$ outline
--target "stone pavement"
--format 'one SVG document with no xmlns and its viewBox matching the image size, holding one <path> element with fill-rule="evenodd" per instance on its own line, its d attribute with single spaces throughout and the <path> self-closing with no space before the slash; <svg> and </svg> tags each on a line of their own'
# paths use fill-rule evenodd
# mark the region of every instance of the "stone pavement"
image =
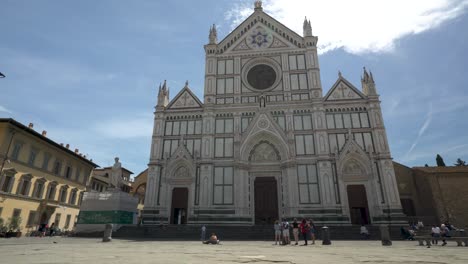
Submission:
<svg viewBox="0 0 468 264">
<path fill-rule="evenodd" d="M 302 246 L 274 246 L 271 242 L 259 241 L 227 241 L 219 245 L 204 245 L 199 242 L 156 241 L 114 240 L 109 243 L 102 243 L 99 239 L 85 238 L 26 238 L 0 239 L 0 264 L 25 263 L 31 264 L 38 263 L 89 263 L 93 264 L 120 263 L 140 263 L 201 263 L 205 264 L 214 263 L 322 263 L 403 263 L 468 263 L 468 247 L 456 247 L 454 241 L 445 247 L 437 246 L 429 248 L 417 246 L 417 241 L 394 241 L 392 247 L 382 247 L 379 241 L 333 241 L 331 246 L 322 246 L 319 240 L 316 245 Z"/>
</svg>

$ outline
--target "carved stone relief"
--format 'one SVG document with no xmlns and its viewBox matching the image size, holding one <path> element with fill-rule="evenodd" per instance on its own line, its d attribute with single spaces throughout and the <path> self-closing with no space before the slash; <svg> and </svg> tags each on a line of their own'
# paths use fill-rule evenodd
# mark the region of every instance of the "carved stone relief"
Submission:
<svg viewBox="0 0 468 264">
<path fill-rule="evenodd" d="M 263 162 L 268 161 L 276 161 L 280 160 L 280 156 L 279 153 L 272 144 L 266 141 L 262 141 L 258 144 L 257 144 L 251 152 L 249 159 L 251 161 Z"/>
</svg>

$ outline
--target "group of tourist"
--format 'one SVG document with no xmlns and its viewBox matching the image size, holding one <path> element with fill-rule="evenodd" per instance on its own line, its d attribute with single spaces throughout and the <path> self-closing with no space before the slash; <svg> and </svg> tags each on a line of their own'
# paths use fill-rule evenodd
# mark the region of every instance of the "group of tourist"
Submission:
<svg viewBox="0 0 468 264">
<path fill-rule="evenodd" d="M 304 218 L 300 223 L 295 217 L 291 225 L 286 219 L 281 222 L 277 219 L 274 224 L 275 240 L 275 245 L 284 245 L 291 244 L 290 233 L 290 229 L 292 228 L 295 244 L 293 245 L 298 245 L 299 237 L 300 232 L 304 240 L 304 246 L 308 244 L 308 236 L 310 236 L 312 240 L 312 244 L 315 244 L 316 227 L 314 223 L 311 219 L 308 220 Z"/>
<path fill-rule="evenodd" d="M 446 246 L 446 238 L 451 236 L 451 231 L 457 229 L 453 225 L 448 222 L 445 222 L 439 226 L 437 225 L 432 225 L 430 232 L 432 239 L 432 244 L 437 245 L 439 240 L 442 240 L 442 246 Z M 403 227 L 400 228 L 402 237 L 407 240 L 414 240 L 417 233 L 426 233 L 427 231 L 423 231 L 424 227 L 423 222 L 419 221 L 417 223 L 415 222 L 410 223 L 407 229 Z"/>
<path fill-rule="evenodd" d="M 447 243 L 445 238 L 450 237 L 451 237 L 451 231 L 456 229 L 453 225 L 448 222 L 443 223 L 445 224 L 441 224 L 441 226 L 433 225 L 431 229 L 432 243 L 433 244 L 437 245 L 438 244 L 438 240 L 441 239 L 442 241 L 442 246 L 445 246 Z"/>
</svg>

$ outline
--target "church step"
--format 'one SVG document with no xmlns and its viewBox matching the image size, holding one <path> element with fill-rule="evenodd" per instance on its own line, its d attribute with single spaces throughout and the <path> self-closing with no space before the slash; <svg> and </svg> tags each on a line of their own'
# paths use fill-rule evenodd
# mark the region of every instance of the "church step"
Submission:
<svg viewBox="0 0 468 264">
<path fill-rule="evenodd" d="M 158 227 L 123 227 L 113 234 L 114 237 L 129 238 L 155 239 L 186 240 L 199 240 L 201 235 L 200 226 L 180 225 L 169 225 Z M 272 226 L 207 226 L 206 236 L 212 233 L 216 233 L 220 239 L 227 240 L 272 240 L 274 236 L 274 231 Z M 329 229 L 331 239 L 344 240 L 360 239 L 360 226 L 330 226 Z M 370 234 L 370 239 L 380 239 L 380 233 L 379 226 L 367 226 Z M 391 235 L 393 239 L 400 239 L 400 227 L 391 227 Z M 317 226 L 317 238 L 321 238 L 321 227 Z M 290 235 L 292 238 L 292 229 Z"/>
</svg>

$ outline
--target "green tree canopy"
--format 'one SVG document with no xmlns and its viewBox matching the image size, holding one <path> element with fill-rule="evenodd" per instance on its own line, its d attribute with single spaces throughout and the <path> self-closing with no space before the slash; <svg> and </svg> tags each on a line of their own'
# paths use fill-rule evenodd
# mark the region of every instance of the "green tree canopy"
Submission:
<svg viewBox="0 0 468 264">
<path fill-rule="evenodd" d="M 446 166 L 442 157 L 438 154 L 437 153 L 436 160 L 437 166 L 444 167 Z"/>
<path fill-rule="evenodd" d="M 457 166 L 467 166 L 466 162 L 465 161 L 460 159 L 459 157 L 454 165 Z"/>
</svg>

